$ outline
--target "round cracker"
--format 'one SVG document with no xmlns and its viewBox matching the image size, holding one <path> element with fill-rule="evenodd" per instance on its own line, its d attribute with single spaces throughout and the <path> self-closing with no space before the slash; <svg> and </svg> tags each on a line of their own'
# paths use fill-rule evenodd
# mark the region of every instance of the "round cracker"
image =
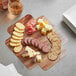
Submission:
<svg viewBox="0 0 76 76">
<path fill-rule="evenodd" d="M 53 42 L 55 41 L 51 41 L 52 45 L 52 47 L 61 47 L 61 42 L 57 41 Z"/>
<path fill-rule="evenodd" d="M 25 28 L 25 26 L 21 23 L 17 22 L 19 23 L 16 23 L 16 27 L 21 30 L 24 30 Z"/>
<path fill-rule="evenodd" d="M 10 42 L 10 46 L 15 47 L 16 46 L 20 46 L 22 44 L 20 43 L 14 43 Z"/>
<path fill-rule="evenodd" d="M 52 47 L 56 47 L 60 45 L 55 42 L 52 42 Z"/>
<path fill-rule="evenodd" d="M 52 32 L 49 32 L 51 33 L 47 33 L 49 34 L 47 35 L 48 39 L 52 36 Z"/>
<path fill-rule="evenodd" d="M 53 36 L 52 34 L 49 39 L 50 41 L 55 38 L 54 34 Z"/>
<path fill-rule="evenodd" d="M 52 53 L 48 53 L 48 57 L 50 60 L 55 61 L 58 57 L 58 55 L 54 52 L 50 52 Z"/>
<path fill-rule="evenodd" d="M 14 51 L 15 53 L 19 53 L 22 49 L 22 45 L 21 45 L 17 47 L 14 47 Z"/>
<path fill-rule="evenodd" d="M 14 27 L 14 29 L 16 32 L 23 33 L 24 31 L 25 30 L 20 30 L 16 27 Z"/>
<path fill-rule="evenodd" d="M 55 37 L 51 40 L 54 41 L 52 42 L 59 41 L 61 40 L 57 37 Z"/>
<path fill-rule="evenodd" d="M 18 37 L 14 35 L 12 35 L 13 40 L 14 39 L 19 40 L 23 39 L 23 35 L 22 37 Z"/>
<path fill-rule="evenodd" d="M 58 46 L 56 46 L 51 48 L 54 50 L 60 50 L 62 48 Z"/>
<path fill-rule="evenodd" d="M 15 31 L 14 30 L 13 35 L 20 37 L 21 37 L 25 34 L 22 33 L 19 33 Z"/>
<path fill-rule="evenodd" d="M 59 55 L 61 53 L 61 49 L 57 50 L 55 50 L 55 53 Z"/>
<path fill-rule="evenodd" d="M 59 55 L 61 52 L 61 48 L 57 47 L 55 47 L 50 50 L 52 51 Z"/>
<path fill-rule="evenodd" d="M 50 32 L 47 36 L 50 41 L 52 41 L 50 40 L 56 37 L 56 34 L 53 32 Z"/>
<path fill-rule="evenodd" d="M 20 40 L 16 40 L 12 38 L 11 37 L 10 42 L 15 43 L 20 43 L 22 41 Z"/>
</svg>

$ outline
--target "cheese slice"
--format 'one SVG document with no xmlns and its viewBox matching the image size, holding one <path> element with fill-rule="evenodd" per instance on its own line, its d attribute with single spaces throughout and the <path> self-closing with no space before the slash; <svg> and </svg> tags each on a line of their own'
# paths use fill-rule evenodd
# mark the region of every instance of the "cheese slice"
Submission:
<svg viewBox="0 0 76 76">
<path fill-rule="evenodd" d="M 36 55 L 35 51 L 28 46 L 26 46 L 25 50 L 28 51 L 28 54 L 30 58 L 35 56 Z"/>
</svg>

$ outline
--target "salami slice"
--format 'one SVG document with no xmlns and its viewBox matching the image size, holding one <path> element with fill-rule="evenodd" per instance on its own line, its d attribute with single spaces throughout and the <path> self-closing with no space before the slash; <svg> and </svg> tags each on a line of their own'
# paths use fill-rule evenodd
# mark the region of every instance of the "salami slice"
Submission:
<svg viewBox="0 0 76 76">
<path fill-rule="evenodd" d="M 36 24 L 36 20 L 35 19 L 31 19 L 30 22 L 30 23 L 32 26 L 33 28 Z"/>
<path fill-rule="evenodd" d="M 35 44 L 35 39 L 31 39 L 33 40 L 31 42 L 34 47 Z"/>
<path fill-rule="evenodd" d="M 40 42 L 39 43 L 38 47 L 41 51 L 44 46 L 44 44 Z"/>
<path fill-rule="evenodd" d="M 40 41 L 36 40 L 34 45 L 36 46 L 34 47 L 38 47 L 39 46 L 39 42 Z"/>
<path fill-rule="evenodd" d="M 29 45 L 28 44 L 28 40 L 29 38 L 28 37 L 24 39 L 25 44 Z"/>
<path fill-rule="evenodd" d="M 43 45 L 42 52 L 47 53 L 50 51 L 50 47 L 45 45 L 44 47 Z"/>
<path fill-rule="evenodd" d="M 36 42 L 39 40 L 35 39 L 34 40 L 34 46 L 36 47 L 38 43 Z"/>
<path fill-rule="evenodd" d="M 21 42 L 24 47 L 26 45 L 24 41 L 24 38 Z"/>
<path fill-rule="evenodd" d="M 30 39 L 29 37 L 27 41 L 30 46 L 33 38 L 31 36 Z"/>
</svg>

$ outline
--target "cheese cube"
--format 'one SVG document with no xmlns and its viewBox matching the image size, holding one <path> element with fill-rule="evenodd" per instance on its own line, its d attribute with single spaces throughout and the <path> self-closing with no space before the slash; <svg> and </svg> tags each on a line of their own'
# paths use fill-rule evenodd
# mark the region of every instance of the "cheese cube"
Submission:
<svg viewBox="0 0 76 76">
<path fill-rule="evenodd" d="M 41 63 L 40 62 L 42 61 L 42 59 L 41 55 L 37 55 L 36 58 L 37 62 Z"/>
<path fill-rule="evenodd" d="M 51 25 L 46 25 L 45 27 L 46 31 L 51 31 L 53 29 Z"/>
<path fill-rule="evenodd" d="M 46 35 L 46 33 L 47 33 L 45 28 L 42 28 L 41 33 L 41 34 Z"/>
<path fill-rule="evenodd" d="M 37 30 L 40 30 L 40 28 L 41 30 L 40 25 L 36 25 Z"/>
</svg>

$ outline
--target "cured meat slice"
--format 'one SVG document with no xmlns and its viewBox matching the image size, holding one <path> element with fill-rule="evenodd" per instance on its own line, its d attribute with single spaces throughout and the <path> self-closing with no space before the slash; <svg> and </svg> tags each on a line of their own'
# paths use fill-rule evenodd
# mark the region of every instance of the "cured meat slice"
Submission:
<svg viewBox="0 0 76 76">
<path fill-rule="evenodd" d="M 31 36 L 30 39 L 29 37 L 27 41 L 30 46 L 33 38 Z"/>
<path fill-rule="evenodd" d="M 50 47 L 45 45 L 44 47 L 43 45 L 42 52 L 47 53 L 50 51 Z"/>
<path fill-rule="evenodd" d="M 27 23 L 26 28 L 27 34 L 34 34 L 32 33 L 36 32 L 35 26 L 36 24 L 36 20 L 34 19 L 32 19 Z"/>
<path fill-rule="evenodd" d="M 32 39 L 32 44 L 34 47 L 37 40 L 36 39 Z"/>
<path fill-rule="evenodd" d="M 36 20 L 35 19 L 31 19 L 29 23 L 32 25 L 33 28 L 36 24 Z"/>
<path fill-rule="evenodd" d="M 39 46 L 39 41 L 37 40 L 35 40 L 35 45 L 34 43 L 35 47 L 37 47 Z"/>
<path fill-rule="evenodd" d="M 34 47 L 34 39 L 32 39 L 31 43 Z"/>
<path fill-rule="evenodd" d="M 38 47 L 41 51 L 44 46 L 44 44 L 40 42 L 39 43 Z"/>
<path fill-rule="evenodd" d="M 34 41 L 34 45 L 35 47 L 38 46 L 39 43 L 37 39 L 34 39 L 33 43 Z"/>
<path fill-rule="evenodd" d="M 32 27 L 29 27 L 27 30 L 27 34 L 32 34 L 37 31 L 36 30 L 36 29 Z"/>
<path fill-rule="evenodd" d="M 28 44 L 28 37 L 24 39 L 25 44 Z"/>
<path fill-rule="evenodd" d="M 21 41 L 21 43 L 24 47 L 26 45 L 24 39 Z"/>
</svg>

